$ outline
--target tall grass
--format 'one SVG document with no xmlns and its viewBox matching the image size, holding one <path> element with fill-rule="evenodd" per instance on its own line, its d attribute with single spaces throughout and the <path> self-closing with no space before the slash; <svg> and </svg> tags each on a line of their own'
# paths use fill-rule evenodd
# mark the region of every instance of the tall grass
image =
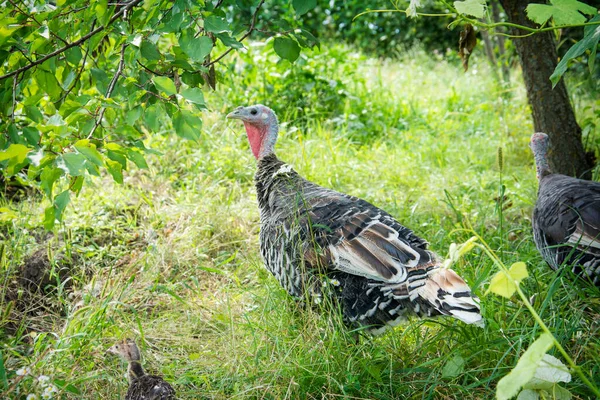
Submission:
<svg viewBox="0 0 600 400">
<path fill-rule="evenodd" d="M 332 46 L 290 66 L 262 47 L 252 47 L 222 73 L 228 82 L 207 98 L 213 110 L 206 113 L 201 141 L 186 143 L 165 131 L 148 137 L 146 145 L 164 154 L 149 157 L 149 169 L 130 171 L 121 186 L 108 177 L 92 180 L 74 201 L 63 226 L 48 234 L 41 229 L 44 202 L 34 194 L 29 201 L 3 203 L 17 215 L 1 222 L 2 357 L 0 361 L 0 397 L 22 398 L 31 393 L 41 394 L 40 374 L 50 376 L 59 389 L 58 398 L 121 399 L 127 388 L 124 363 L 104 353 L 120 337 L 136 337 L 142 350 L 146 369 L 171 381 L 181 398 L 241 399 L 330 398 L 424 399 L 433 398 L 493 398 L 496 382 L 509 371 L 540 330 L 521 304 L 482 294 L 495 270 L 490 259 L 474 250 L 456 267 L 482 299 L 485 330 L 447 319 L 414 321 L 381 337 L 356 339 L 332 318 L 299 307 L 262 266 L 258 253 L 258 217 L 252 180 L 255 163 L 240 125 L 225 122 L 224 113 L 235 106 L 259 102 L 277 109 L 282 126 L 277 153 L 309 180 L 368 200 L 385 209 L 432 243 L 430 247 L 444 256 L 450 244 L 470 237 L 464 228 L 474 228 L 506 262 L 526 261 L 532 276 L 521 285 L 539 314 L 584 372 L 598 380 L 600 373 L 599 290 L 548 268 L 534 248 L 531 235 L 530 216 L 537 185 L 527 142 L 532 131 L 523 87 L 517 83 L 507 90 L 496 85 L 484 64 L 475 61 L 467 75 L 457 65 L 415 49 L 400 60 L 372 60 L 342 46 Z M 51 268 L 44 286 L 38 291 L 20 285 L 23 268 L 39 250 L 49 255 Z M 566 386 L 581 399 L 592 396 L 577 378 Z M 503 147 L 503 170 L 497 169 L 497 147 Z M 31 370 L 22 377 L 15 373 L 24 366 Z M 505 199 L 498 198 L 503 183 Z M 589 105 L 580 99 L 578 108 Z"/>
</svg>

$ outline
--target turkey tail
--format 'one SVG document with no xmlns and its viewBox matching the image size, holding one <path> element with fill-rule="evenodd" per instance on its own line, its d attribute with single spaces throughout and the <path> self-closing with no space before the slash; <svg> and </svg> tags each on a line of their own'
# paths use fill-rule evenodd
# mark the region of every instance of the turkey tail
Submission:
<svg viewBox="0 0 600 400">
<path fill-rule="evenodd" d="M 473 324 L 483 327 L 484 323 L 480 311 L 479 301 L 478 297 L 472 294 L 470 288 L 460 276 L 451 269 L 444 268 L 440 268 L 433 271 L 427 280 L 425 285 L 419 289 L 419 297 L 431 304 L 438 312 L 444 315 L 449 315 L 468 324 Z"/>
</svg>

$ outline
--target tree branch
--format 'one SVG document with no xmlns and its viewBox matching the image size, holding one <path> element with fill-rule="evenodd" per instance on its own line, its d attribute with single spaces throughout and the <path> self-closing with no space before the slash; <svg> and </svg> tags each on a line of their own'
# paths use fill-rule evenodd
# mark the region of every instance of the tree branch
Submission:
<svg viewBox="0 0 600 400">
<path fill-rule="evenodd" d="M 166 73 L 162 73 L 152 70 L 143 64 L 138 60 L 136 60 L 137 63 L 148 72 L 154 75 L 161 76 L 171 76 L 171 75 Z"/>
<path fill-rule="evenodd" d="M 90 46 L 88 42 L 88 47 L 85 53 L 81 67 L 78 72 L 77 75 L 70 86 L 69 87 L 57 102 L 53 104 L 57 104 L 63 101 L 70 93 L 78 82 L 85 67 L 86 62 L 90 51 Z M 93 21 L 90 31 L 91 30 L 93 30 L 95 26 L 96 22 L 96 20 Z"/>
<path fill-rule="evenodd" d="M 249 37 L 251 33 L 255 30 L 255 26 L 258 14 L 259 11 L 265 0 L 261 0 L 257 6 L 252 16 L 250 28 L 247 31 L 239 40 L 240 42 L 244 40 Z M 206 64 L 206 68 L 218 62 L 234 49 L 230 47 L 226 51 L 216 58 L 210 62 Z"/>
<path fill-rule="evenodd" d="M 128 45 L 127 43 L 123 43 L 121 47 L 120 58 L 117 70 L 110 83 L 105 94 L 105 98 L 110 98 L 118 80 L 123 71 L 124 65 L 125 50 Z M 97 118 L 96 122 L 94 126 L 86 138 L 91 138 L 98 127 L 101 123 L 106 109 L 106 107 L 102 107 Z"/>
<path fill-rule="evenodd" d="M 44 62 L 53 57 L 62 53 L 71 48 L 79 45 L 83 43 L 112 24 L 114 21 L 123 16 L 131 9 L 143 1 L 144 0 L 131 0 L 126 7 L 122 8 L 120 11 L 113 15 L 106 26 L 100 26 L 81 38 L 64 46 L 29 64 L 16 70 L 1 76 L 0 77 L 0 81 L 15 75 L 26 71 Z"/>
<path fill-rule="evenodd" d="M 16 91 L 18 76 L 18 74 L 17 74 L 13 76 L 12 96 L 12 103 L 11 118 L 11 122 L 14 123 L 14 119 L 16 104 Z"/>
</svg>

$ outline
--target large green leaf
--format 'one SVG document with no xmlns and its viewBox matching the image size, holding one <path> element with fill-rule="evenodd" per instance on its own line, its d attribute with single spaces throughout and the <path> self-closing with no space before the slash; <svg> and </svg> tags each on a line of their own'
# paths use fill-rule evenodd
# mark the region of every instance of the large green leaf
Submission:
<svg viewBox="0 0 600 400">
<path fill-rule="evenodd" d="M 189 89 L 184 89 L 181 93 L 181 94 L 186 100 L 190 102 L 201 106 L 205 106 L 205 102 L 203 93 L 202 92 L 199 88 L 187 88 Z"/>
<path fill-rule="evenodd" d="M 117 183 L 122 184 L 123 182 L 123 175 L 122 171 L 123 167 L 122 166 L 119 162 L 108 159 L 104 161 L 106 162 L 106 168 L 113 178 Z"/>
<path fill-rule="evenodd" d="M 199 62 L 203 62 L 205 58 L 209 55 L 213 47 L 213 43 L 211 39 L 206 36 L 201 36 L 195 39 L 192 34 L 187 33 L 182 35 L 179 39 L 179 43 L 181 48 L 183 52 L 189 56 L 193 61 Z"/>
<path fill-rule="evenodd" d="M 485 8 L 486 0 L 466 0 L 464 1 L 455 1 L 454 6 L 459 13 L 462 14 L 473 16 L 477 18 L 483 18 L 485 12 Z"/>
<path fill-rule="evenodd" d="M 593 70 L 595 57 L 596 49 L 600 40 L 600 25 L 596 26 L 592 26 L 586 27 L 584 38 L 573 45 L 565 54 L 550 77 L 550 79 L 554 88 L 566 71 L 568 67 L 569 62 L 585 53 L 586 50 L 591 50 L 592 54 L 590 56 L 590 69 Z M 590 21 L 600 21 L 600 16 L 596 16 Z"/>
<path fill-rule="evenodd" d="M 42 171 L 40 175 L 40 186 L 48 198 L 52 199 L 53 191 L 53 187 L 55 183 L 63 174 L 63 170 L 52 166 L 46 166 Z"/>
<path fill-rule="evenodd" d="M 281 58 L 286 59 L 293 62 L 299 57 L 300 51 L 300 47 L 296 41 L 288 37 L 278 37 L 274 39 L 273 47 L 275 51 Z"/>
<path fill-rule="evenodd" d="M 98 166 L 103 166 L 103 159 L 101 154 L 96 150 L 96 146 L 92 143 L 87 140 L 81 140 L 75 143 L 74 146 L 79 153 L 83 154 L 86 159 L 90 162 Z"/>
<path fill-rule="evenodd" d="M 292 4 L 297 15 L 302 15 L 314 8 L 316 7 L 317 1 L 315 0 L 292 0 Z"/>
<path fill-rule="evenodd" d="M 173 81 L 169 78 L 165 76 L 155 76 L 152 80 L 157 88 L 158 89 L 168 95 L 172 95 L 177 93 L 177 90 L 175 85 Z"/>
<path fill-rule="evenodd" d="M 541 4 L 529 4 L 526 9 L 526 12 L 529 19 L 541 25 L 545 23 L 551 18 L 553 18 L 556 25 L 571 25 L 584 23 L 587 19 L 583 14 L 592 15 L 597 12 L 596 8 L 575 0 L 550 0 L 551 5 Z"/>
<path fill-rule="evenodd" d="M 146 169 L 149 167 L 148 166 L 142 153 L 136 150 L 132 149 L 127 149 L 127 158 L 133 162 L 139 168 Z"/>
<path fill-rule="evenodd" d="M 224 18 L 213 15 L 211 15 L 204 20 L 204 28 L 207 32 L 220 33 L 230 31 L 229 25 Z"/>
<path fill-rule="evenodd" d="M 182 137 L 191 140 L 197 140 L 199 139 L 202 126 L 202 120 L 191 113 L 185 110 L 181 110 L 174 115 L 173 122 L 174 127 L 177 134 Z"/>
<path fill-rule="evenodd" d="M 0 161 L 15 158 L 17 163 L 20 163 L 24 161 L 27 155 L 32 149 L 25 146 L 21 144 L 12 144 L 5 150 L 0 152 Z"/>
<path fill-rule="evenodd" d="M 159 60 L 161 57 L 161 55 L 157 48 L 154 44 L 147 40 L 143 40 L 140 46 L 140 50 L 142 57 L 143 57 L 148 60 Z"/>
<path fill-rule="evenodd" d="M 553 346 L 554 342 L 552 335 L 544 332 L 526 351 L 520 358 L 513 370 L 499 381 L 496 390 L 496 395 L 498 400 L 507 400 L 518 394 L 521 387 L 533 378 L 541 360 L 548 350 Z"/>
<path fill-rule="evenodd" d="M 62 159 L 67 170 L 71 176 L 79 176 L 85 174 L 85 168 L 86 158 L 81 154 L 72 152 L 70 153 L 66 153 L 62 155 Z"/>
</svg>

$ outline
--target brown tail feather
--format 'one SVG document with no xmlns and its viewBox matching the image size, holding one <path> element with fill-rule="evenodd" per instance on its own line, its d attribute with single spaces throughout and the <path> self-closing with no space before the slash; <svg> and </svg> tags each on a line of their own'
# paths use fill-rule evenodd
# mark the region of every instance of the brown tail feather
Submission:
<svg viewBox="0 0 600 400">
<path fill-rule="evenodd" d="M 445 315 L 450 315 L 468 324 L 475 324 L 482 327 L 484 323 L 480 312 L 479 299 L 471 293 L 471 290 L 462 278 L 451 269 L 439 268 L 430 275 L 426 283 L 419 291 L 419 296 L 427 301 L 441 313 Z"/>
</svg>

